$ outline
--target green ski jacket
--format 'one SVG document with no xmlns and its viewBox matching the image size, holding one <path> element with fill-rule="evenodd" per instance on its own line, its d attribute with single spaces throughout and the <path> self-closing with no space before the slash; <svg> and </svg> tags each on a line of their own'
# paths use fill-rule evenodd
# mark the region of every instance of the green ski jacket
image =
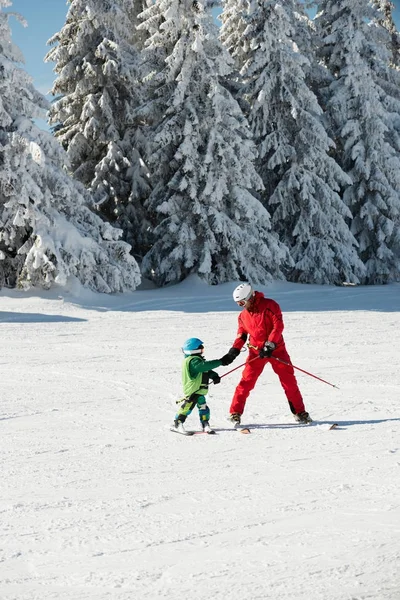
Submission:
<svg viewBox="0 0 400 600">
<path fill-rule="evenodd" d="M 193 356 L 189 356 L 184 359 L 182 367 L 182 383 L 185 397 L 189 397 L 193 394 L 206 395 L 208 391 L 208 383 L 209 379 L 214 379 L 218 374 L 212 370 L 222 365 L 220 359 L 208 361 L 200 356 L 195 355 Z"/>
</svg>

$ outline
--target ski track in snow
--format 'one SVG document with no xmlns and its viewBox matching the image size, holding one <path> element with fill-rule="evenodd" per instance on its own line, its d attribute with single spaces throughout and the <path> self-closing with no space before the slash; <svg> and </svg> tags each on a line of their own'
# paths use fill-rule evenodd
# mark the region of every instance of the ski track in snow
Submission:
<svg viewBox="0 0 400 600">
<path fill-rule="evenodd" d="M 320 424 L 306 428 L 294 424 L 276 376 L 268 366 L 248 400 L 244 422 L 254 427 L 250 436 L 230 430 L 226 418 L 240 369 L 210 388 L 209 402 L 218 436 L 176 436 L 168 431 L 180 393 L 181 344 L 193 334 L 205 341 L 207 359 L 217 358 L 228 350 L 236 333 L 237 312 L 230 299 L 234 284 L 208 288 L 193 279 L 172 288 L 113 297 L 86 294 L 80 298 L 43 294 L 39 297 L 3 291 L 0 295 L 1 354 L 0 454 L 1 476 L 0 513 L 0 600 L 141 600 L 189 598 L 193 600 L 400 600 L 400 452 L 399 375 L 400 285 L 352 289 L 274 284 L 269 292 L 284 308 L 286 342 L 294 363 L 339 386 L 339 391 L 299 373 L 298 379 L 308 410 Z M 232 366 L 219 368 L 220 375 L 245 361 L 247 354 L 241 354 Z M 198 428 L 197 413 L 188 419 L 188 428 Z M 327 431 L 332 422 L 340 424 L 335 431 Z"/>
</svg>

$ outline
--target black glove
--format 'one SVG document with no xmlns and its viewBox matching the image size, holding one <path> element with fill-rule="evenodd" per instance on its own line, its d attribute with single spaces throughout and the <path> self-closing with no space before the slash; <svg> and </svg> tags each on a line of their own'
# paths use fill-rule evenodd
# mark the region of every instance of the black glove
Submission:
<svg viewBox="0 0 400 600">
<path fill-rule="evenodd" d="M 231 364 L 240 353 L 240 351 L 233 347 L 228 351 L 229 352 L 220 359 L 223 366 L 226 366 Z"/>
<path fill-rule="evenodd" d="M 259 357 L 262 358 L 267 358 L 271 357 L 272 354 L 276 347 L 275 343 L 270 341 L 266 341 L 268 342 L 265 342 L 264 346 L 259 352 Z"/>
<path fill-rule="evenodd" d="M 219 384 L 221 380 L 221 377 L 217 374 L 215 375 L 214 375 L 213 379 L 213 383 L 215 384 Z"/>
</svg>

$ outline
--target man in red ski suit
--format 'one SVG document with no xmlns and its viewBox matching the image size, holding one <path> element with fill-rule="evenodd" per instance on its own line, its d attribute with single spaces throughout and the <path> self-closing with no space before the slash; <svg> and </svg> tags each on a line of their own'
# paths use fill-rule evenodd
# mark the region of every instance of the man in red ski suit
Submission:
<svg viewBox="0 0 400 600">
<path fill-rule="evenodd" d="M 253 290 L 250 284 L 244 283 L 236 288 L 233 294 L 234 299 L 243 309 L 238 318 L 238 327 L 237 336 L 229 353 L 234 357 L 238 356 L 249 335 L 248 345 L 249 353 L 241 379 L 235 391 L 230 408 L 230 420 L 238 426 L 249 394 L 254 387 L 266 364 L 270 363 L 273 370 L 278 376 L 296 421 L 309 424 L 312 420 L 306 411 L 286 347 L 282 334 L 284 327 L 280 306 L 274 300 L 265 298 L 263 293 Z M 291 364 L 285 364 L 275 359 L 279 359 Z"/>
</svg>

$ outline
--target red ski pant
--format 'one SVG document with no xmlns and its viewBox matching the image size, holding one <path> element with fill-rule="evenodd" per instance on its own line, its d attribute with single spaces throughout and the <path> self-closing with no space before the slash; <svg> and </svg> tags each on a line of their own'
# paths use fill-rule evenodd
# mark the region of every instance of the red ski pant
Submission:
<svg viewBox="0 0 400 600">
<path fill-rule="evenodd" d="M 288 400 L 291 412 L 298 413 L 305 410 L 303 400 L 294 373 L 294 368 L 290 365 L 286 365 L 272 358 L 268 359 L 264 359 L 258 358 L 258 353 L 250 348 L 248 359 L 242 374 L 242 377 L 235 391 L 230 408 L 230 414 L 235 413 L 243 414 L 247 398 L 250 392 L 254 387 L 265 366 L 270 363 L 273 370 L 278 376 L 283 389 Z M 280 346 L 272 355 L 287 362 L 291 362 L 290 358 L 286 350 L 285 346 Z"/>
</svg>

